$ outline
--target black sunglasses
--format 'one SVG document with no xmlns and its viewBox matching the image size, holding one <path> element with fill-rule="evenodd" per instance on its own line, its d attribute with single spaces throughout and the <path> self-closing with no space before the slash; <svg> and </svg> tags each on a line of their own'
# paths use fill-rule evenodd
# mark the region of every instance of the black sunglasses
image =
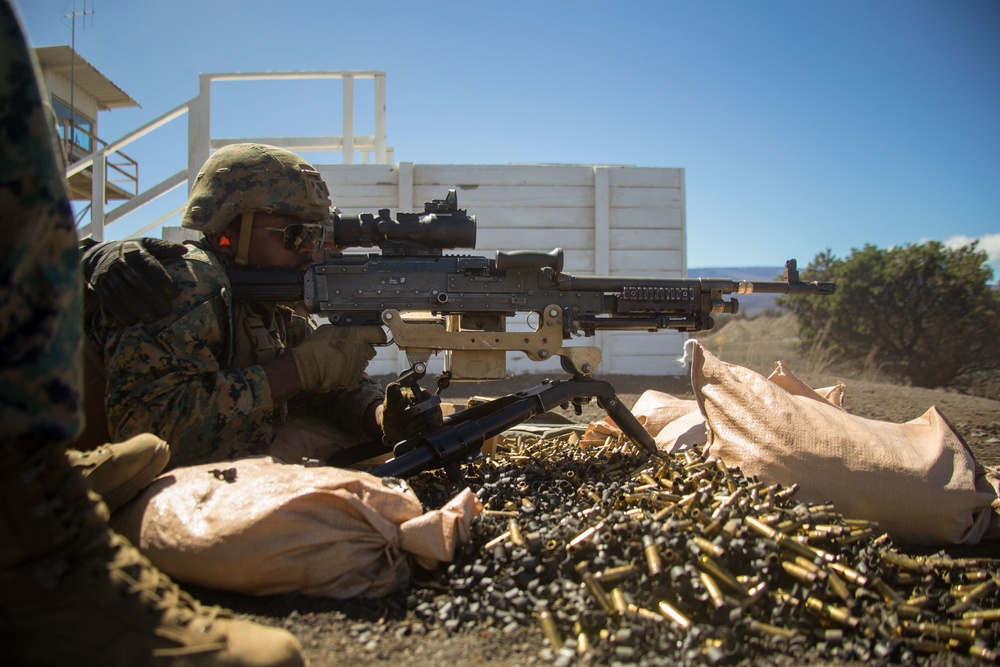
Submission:
<svg viewBox="0 0 1000 667">
<path fill-rule="evenodd" d="M 324 244 L 327 228 L 325 225 L 308 223 L 294 223 L 283 227 L 262 227 L 262 229 L 282 233 L 284 246 L 287 250 L 295 251 L 307 240 L 311 241 L 317 248 Z"/>
</svg>

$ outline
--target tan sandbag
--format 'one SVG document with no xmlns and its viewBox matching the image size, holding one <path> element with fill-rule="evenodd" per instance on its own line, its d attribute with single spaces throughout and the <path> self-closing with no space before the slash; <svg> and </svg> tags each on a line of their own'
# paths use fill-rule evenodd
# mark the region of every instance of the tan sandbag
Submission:
<svg viewBox="0 0 1000 667">
<path fill-rule="evenodd" d="M 837 385 L 816 389 L 816 393 L 822 398 L 833 405 L 840 408 L 844 408 L 846 392 L 846 386 L 842 381 L 838 381 Z"/>
<path fill-rule="evenodd" d="M 705 418 L 697 408 L 695 410 L 667 424 L 654 436 L 655 443 L 659 451 L 667 453 L 673 453 L 705 444 L 707 439 L 707 427 Z"/>
<path fill-rule="evenodd" d="M 881 529 L 900 542 L 923 544 L 977 544 L 989 528 L 996 492 L 976 479 L 977 465 L 969 449 L 935 408 L 903 425 L 855 417 L 824 400 L 795 395 L 751 370 L 722 362 L 693 341 L 688 343 L 691 360 L 692 385 L 708 426 L 708 454 L 768 484 L 800 485 L 796 498 L 806 502 L 830 502 L 846 517 L 877 521 Z"/>
<path fill-rule="evenodd" d="M 827 402 L 838 407 L 843 408 L 844 397 L 846 388 L 843 382 L 839 380 L 836 386 L 817 389 L 812 388 L 796 376 L 788 369 L 786 360 L 775 362 L 775 369 L 767 379 L 790 393 L 790 394 Z"/>
<path fill-rule="evenodd" d="M 689 399 L 680 399 L 666 393 L 647 389 L 637 400 L 631 410 L 645 430 L 655 438 L 665 425 L 698 410 L 697 402 Z M 581 440 L 581 447 L 591 446 L 603 443 L 607 437 L 618 437 L 622 432 L 612 418 L 606 417 L 590 424 Z"/>
<path fill-rule="evenodd" d="M 379 478 L 360 471 L 284 464 L 265 456 L 230 462 L 178 468 L 160 477 L 138 498 L 118 511 L 111 520 L 115 529 L 130 539 L 154 564 L 176 580 L 258 596 L 288 592 L 339 598 L 386 595 L 405 586 L 409 579 L 408 553 L 426 568 L 451 559 L 457 544 L 469 539 L 471 521 L 483 508 L 471 490 L 465 489 L 444 508 L 425 513 L 417 497 L 405 482 Z"/>
</svg>

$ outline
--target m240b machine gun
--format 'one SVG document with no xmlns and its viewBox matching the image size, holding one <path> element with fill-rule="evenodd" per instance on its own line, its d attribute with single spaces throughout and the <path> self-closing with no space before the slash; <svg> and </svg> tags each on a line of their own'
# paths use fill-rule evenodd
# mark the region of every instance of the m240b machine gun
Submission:
<svg viewBox="0 0 1000 667">
<path fill-rule="evenodd" d="M 334 250 L 328 249 L 324 261 L 303 273 L 229 268 L 235 299 L 297 302 L 336 325 L 382 324 L 412 365 L 405 381 L 413 383 L 422 377 L 431 354 L 443 353 L 445 382 L 506 379 L 506 353 L 519 350 L 536 362 L 556 357 L 572 378 L 494 401 L 474 413 L 434 426 L 425 434 L 397 444 L 397 458 L 373 472 L 405 477 L 427 468 L 452 467 L 478 451 L 486 439 L 558 404 L 595 397 L 634 442 L 652 452 L 652 440 L 606 383 L 591 378 L 602 359 L 599 347 L 565 344 L 574 337 L 589 337 L 602 330 L 624 330 L 697 332 L 713 328 L 715 314 L 738 312 L 738 300 L 727 295 L 770 294 L 833 294 L 834 283 L 800 281 L 795 259 L 786 262 L 783 280 L 762 282 L 715 278 L 680 279 L 636 277 L 575 276 L 563 273 L 563 250 L 498 252 L 495 257 L 443 253 L 447 250 L 476 248 L 476 218 L 458 207 L 456 191 L 450 190 L 446 198 L 426 203 L 424 213 L 400 213 L 393 220 L 388 209 L 356 215 L 335 215 L 332 221 Z M 521 312 L 534 319 L 530 331 L 509 331 L 508 320 Z M 344 253 L 345 248 L 380 248 L 380 253 Z M 419 464 L 399 464 L 405 456 Z"/>
</svg>

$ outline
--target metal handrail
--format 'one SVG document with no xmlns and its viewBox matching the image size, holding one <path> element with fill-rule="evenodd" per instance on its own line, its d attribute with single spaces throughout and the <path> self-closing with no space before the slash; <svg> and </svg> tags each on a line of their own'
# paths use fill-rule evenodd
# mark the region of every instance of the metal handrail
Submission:
<svg viewBox="0 0 1000 667">
<path fill-rule="evenodd" d="M 88 157 L 97 153 L 104 153 L 106 157 L 105 162 L 105 179 L 107 183 L 126 184 L 120 188 L 134 196 L 138 194 L 138 164 L 136 160 L 119 150 L 108 151 L 109 144 L 89 130 L 73 122 L 69 119 L 57 119 L 59 138 L 65 155 L 69 158 L 82 154 Z M 76 139 L 83 134 L 89 141 L 89 146 L 85 146 Z M 67 178 L 80 172 L 87 167 L 82 167 L 71 174 L 67 171 Z M 85 153 L 91 145 L 99 148 L 92 153 Z M 111 172 L 119 173 L 122 178 L 112 178 Z M 118 156 L 118 160 L 114 160 L 114 156 Z M 91 158 L 90 165 L 94 162 Z"/>
<path fill-rule="evenodd" d="M 385 73 L 380 71 L 297 71 L 291 72 L 218 73 L 200 75 L 200 94 L 108 145 L 96 139 L 97 149 L 72 163 L 66 171 L 67 179 L 96 164 L 102 167 L 94 175 L 92 184 L 94 201 L 90 207 L 91 223 L 77 229 L 81 235 L 91 234 L 95 240 L 103 240 L 105 226 L 169 191 L 191 181 L 212 150 L 233 141 L 210 137 L 210 85 L 216 81 L 284 79 L 342 79 L 344 91 L 343 135 L 306 138 L 275 138 L 270 141 L 278 146 L 285 142 L 304 143 L 314 150 L 341 150 L 345 164 L 352 164 L 354 151 L 360 151 L 366 162 L 368 153 L 373 153 L 377 163 L 383 163 L 392 156 L 392 149 L 386 145 L 385 118 Z M 120 149 L 184 114 L 188 114 L 188 164 L 184 170 L 139 193 L 137 163 L 134 170 L 136 191 L 132 199 L 109 211 L 105 212 L 103 192 L 109 173 L 122 174 L 131 179 L 128 162 L 116 163 L 112 156 L 119 154 L 131 161 Z M 356 79 L 375 79 L 375 131 L 373 135 L 354 135 L 353 84 Z M 162 224 L 162 219 L 153 224 Z"/>
</svg>

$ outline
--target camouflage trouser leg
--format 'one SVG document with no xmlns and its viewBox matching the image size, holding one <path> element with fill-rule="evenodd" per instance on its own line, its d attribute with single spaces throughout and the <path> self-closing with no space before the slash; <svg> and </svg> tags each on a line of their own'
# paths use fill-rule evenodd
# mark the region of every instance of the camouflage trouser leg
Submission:
<svg viewBox="0 0 1000 667">
<path fill-rule="evenodd" d="M 8 0 L 1 0 L 0 5 L 0 351 L 0 443 L 3 447 L 36 446 L 40 442 L 69 443 L 78 433 L 82 419 L 81 396 L 82 369 L 81 346 L 82 329 L 81 314 L 82 293 L 76 231 L 66 191 L 65 178 L 58 163 L 52 127 L 45 112 L 35 63 L 20 33 L 18 21 Z"/>
<path fill-rule="evenodd" d="M 45 665 L 74 664 L 301 665 L 307 663 L 296 640 L 288 632 L 224 618 L 222 610 L 204 609 L 146 561 L 131 544 L 108 530 L 106 508 L 91 491 L 81 473 L 70 466 L 65 447 L 80 431 L 82 413 L 81 290 L 75 227 L 42 101 L 38 74 L 9 0 L 0 0 L 0 645 L 4 662 Z"/>
<path fill-rule="evenodd" d="M 38 510 L 48 502 L 25 491 L 26 481 L 41 479 L 50 468 L 66 470 L 57 485 L 73 498 L 87 499 L 86 485 L 78 473 L 74 479 L 66 460 L 65 447 L 75 436 L 81 425 L 81 288 L 75 228 L 61 168 L 57 162 L 51 125 L 45 112 L 36 64 L 24 41 L 16 15 L 8 0 L 0 0 L 0 501 L 0 529 L 22 535 L 24 527 L 43 523 Z M 16 545 L 8 538 L 0 548 L 0 566 L 16 565 L 53 551 L 66 539 L 57 529 L 37 538 L 27 536 Z M 37 492 L 44 496 L 51 491 L 42 488 Z"/>
</svg>

